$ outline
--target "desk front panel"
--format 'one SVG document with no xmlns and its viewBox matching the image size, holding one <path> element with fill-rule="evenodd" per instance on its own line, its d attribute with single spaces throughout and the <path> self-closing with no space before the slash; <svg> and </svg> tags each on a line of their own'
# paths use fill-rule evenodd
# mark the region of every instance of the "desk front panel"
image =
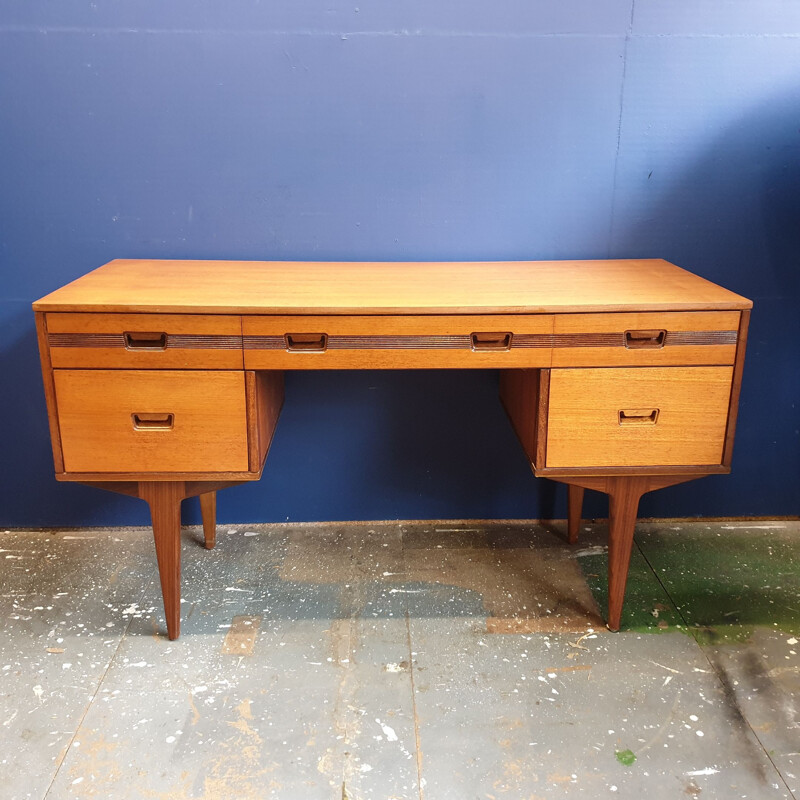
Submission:
<svg viewBox="0 0 800 800">
<path fill-rule="evenodd" d="M 733 367 L 666 367 L 668 368 L 553 369 L 550 374 L 547 414 L 546 468 L 678 466 L 709 466 L 722 464 L 733 372 Z"/>
<path fill-rule="evenodd" d="M 735 361 L 741 312 L 736 311 L 708 312 L 652 312 L 569 314 L 555 315 L 554 322 L 552 367 L 718 365 L 731 365 Z"/>
<path fill-rule="evenodd" d="M 52 366 L 58 368 L 176 369 L 243 369 L 241 318 L 234 315 L 75 313 L 48 313 L 46 320 L 48 341 Z"/>
<path fill-rule="evenodd" d="M 304 369 L 487 368 L 544 367 L 551 365 L 553 315 L 535 315 L 324 316 L 243 316 L 242 323 L 245 367 L 249 369 Z"/>
<path fill-rule="evenodd" d="M 64 464 L 66 473 L 231 472 L 246 472 L 249 468 L 247 405 L 244 371 L 54 370 L 55 392 Z"/>
</svg>

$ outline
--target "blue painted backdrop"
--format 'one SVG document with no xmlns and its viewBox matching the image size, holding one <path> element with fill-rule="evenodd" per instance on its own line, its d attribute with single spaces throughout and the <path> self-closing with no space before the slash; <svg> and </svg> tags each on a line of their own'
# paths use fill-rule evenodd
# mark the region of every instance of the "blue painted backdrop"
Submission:
<svg viewBox="0 0 800 800">
<path fill-rule="evenodd" d="M 657 493 L 643 502 L 643 515 L 784 515 L 799 511 L 798 376 L 800 237 L 800 4 L 786 0 L 502 0 L 498 2 L 405 0 L 282 0 L 60 1 L 6 0 L 0 9 L 0 427 L 0 524 L 15 526 L 143 523 L 144 503 L 54 481 L 29 303 L 41 295 L 114 257 L 273 259 L 522 259 L 666 257 L 755 300 L 733 473 Z M 285 409 L 261 485 L 236 488 L 220 495 L 220 518 L 228 521 L 411 518 L 522 518 L 564 515 L 562 489 L 534 480 L 497 400 L 495 373 L 348 373 L 290 374 Z"/>
</svg>

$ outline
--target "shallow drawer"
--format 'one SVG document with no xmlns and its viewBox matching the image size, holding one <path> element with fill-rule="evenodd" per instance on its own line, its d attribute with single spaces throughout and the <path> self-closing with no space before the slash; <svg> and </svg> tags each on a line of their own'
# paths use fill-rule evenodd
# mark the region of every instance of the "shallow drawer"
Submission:
<svg viewBox="0 0 800 800">
<path fill-rule="evenodd" d="M 231 472 L 248 470 L 248 447 L 244 372 L 238 371 L 185 371 L 55 370 L 53 374 L 65 472 Z"/>
<path fill-rule="evenodd" d="M 548 468 L 566 467 L 631 466 L 700 466 L 721 464 L 726 429 L 733 371 L 731 367 L 690 367 L 686 368 L 557 369 L 551 370 L 548 406 L 546 464 Z"/>
<path fill-rule="evenodd" d="M 734 364 L 740 315 L 738 311 L 722 312 L 666 312 L 570 314 L 556 315 L 554 325 L 552 367 L 583 366 L 729 365 Z"/>
<path fill-rule="evenodd" d="M 549 367 L 553 319 L 552 315 L 428 315 L 417 316 L 243 316 L 242 321 L 245 369 L 447 368 Z"/>
<path fill-rule="evenodd" d="M 182 368 L 205 369 L 242 369 L 241 318 L 236 316 L 197 315 L 69 313 L 51 313 L 46 315 L 46 321 L 51 360 L 54 367 L 175 369 Z"/>
</svg>

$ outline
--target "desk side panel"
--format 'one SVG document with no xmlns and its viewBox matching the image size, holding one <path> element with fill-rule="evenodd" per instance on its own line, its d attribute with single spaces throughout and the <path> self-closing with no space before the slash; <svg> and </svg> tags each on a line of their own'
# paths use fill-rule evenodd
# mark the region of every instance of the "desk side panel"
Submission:
<svg viewBox="0 0 800 800">
<path fill-rule="evenodd" d="M 279 371 L 246 371 L 245 375 L 247 398 L 249 457 L 249 467 L 251 471 L 260 471 L 266 459 L 284 401 L 284 384 L 283 373 Z"/>
<path fill-rule="evenodd" d="M 63 457 L 58 419 L 58 413 L 54 379 L 49 347 L 46 315 L 42 312 L 35 312 L 35 320 L 45 396 L 54 463 L 56 473 L 63 473 L 64 469 Z"/>
<path fill-rule="evenodd" d="M 748 333 L 750 314 L 750 310 L 744 310 L 741 314 L 733 376 L 733 380 L 722 464 L 727 468 L 731 466 L 736 425 L 738 416 L 738 410 Z"/>
</svg>

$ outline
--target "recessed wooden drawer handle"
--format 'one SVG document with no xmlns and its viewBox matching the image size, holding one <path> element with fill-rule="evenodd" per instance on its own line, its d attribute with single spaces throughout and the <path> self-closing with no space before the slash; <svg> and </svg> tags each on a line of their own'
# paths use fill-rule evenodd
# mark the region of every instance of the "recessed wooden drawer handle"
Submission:
<svg viewBox="0 0 800 800">
<path fill-rule="evenodd" d="M 291 334 L 287 333 L 284 337 L 287 351 L 292 352 L 323 352 L 327 349 L 328 335 L 324 333 L 305 333 Z"/>
<path fill-rule="evenodd" d="M 512 333 L 508 332 L 473 332 L 471 336 L 472 349 L 476 351 L 495 350 L 510 350 L 512 339 Z"/>
<path fill-rule="evenodd" d="M 625 333 L 625 346 L 629 349 L 644 349 L 649 348 L 654 349 L 663 348 L 666 336 L 666 330 L 627 330 Z"/>
<path fill-rule="evenodd" d="M 166 349 L 167 341 L 167 334 L 163 332 L 124 332 L 125 347 L 130 350 L 162 350 Z"/>
<path fill-rule="evenodd" d="M 150 431 L 161 430 L 172 430 L 174 426 L 174 413 L 132 413 L 133 428 L 136 430 Z"/>
<path fill-rule="evenodd" d="M 619 410 L 618 417 L 620 425 L 627 425 L 656 424 L 659 414 L 659 409 L 649 409 Z"/>
</svg>

